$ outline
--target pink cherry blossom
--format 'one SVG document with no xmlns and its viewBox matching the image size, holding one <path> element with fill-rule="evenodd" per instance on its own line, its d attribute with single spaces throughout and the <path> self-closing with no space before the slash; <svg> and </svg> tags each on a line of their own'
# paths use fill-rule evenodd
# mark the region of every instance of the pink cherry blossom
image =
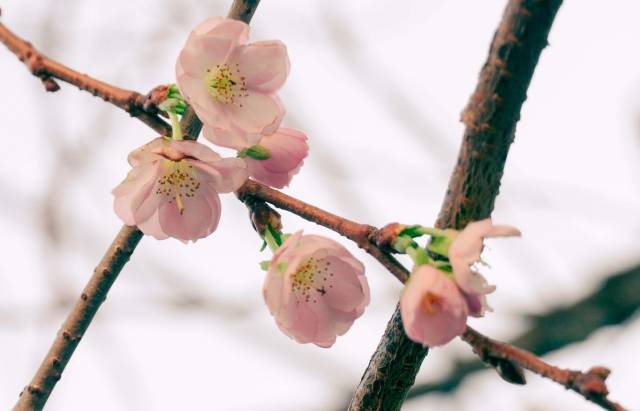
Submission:
<svg viewBox="0 0 640 411">
<path fill-rule="evenodd" d="M 303 235 L 300 230 L 285 241 L 271 260 L 263 288 L 263 295 L 269 310 L 281 331 L 299 343 L 313 343 L 321 347 L 329 347 L 334 344 L 336 337 L 345 334 L 356 319 L 362 315 L 370 300 L 369 288 L 364 272 L 364 266 L 345 247 L 330 239 L 315 235 Z"/>
<path fill-rule="evenodd" d="M 249 26 L 243 22 L 214 16 L 196 27 L 189 36 L 176 64 L 177 85 L 185 98 L 192 106 L 201 120 L 216 132 L 232 130 L 258 134 L 270 134 L 277 130 L 284 115 L 285 111 L 276 93 L 282 86 L 289 73 L 289 61 L 286 46 L 280 41 L 262 41 L 248 44 Z"/>
<path fill-rule="evenodd" d="M 401 316 L 406 334 L 410 339 L 423 345 L 431 347 L 446 344 L 465 330 L 468 313 L 467 301 L 453 280 L 445 273 L 429 265 L 421 265 L 416 267 L 409 279 L 400 299 Z"/>
<path fill-rule="evenodd" d="M 221 141 L 218 134 L 213 135 L 210 128 L 205 127 L 204 132 L 205 137 L 216 144 L 236 149 L 241 151 L 257 144 L 268 151 L 270 158 L 261 160 L 245 156 L 249 176 L 262 183 L 277 188 L 283 188 L 289 184 L 294 175 L 298 173 L 303 164 L 303 160 L 307 157 L 309 148 L 307 142 L 307 136 L 301 131 L 288 128 L 280 128 L 273 134 L 256 138 L 252 136 L 232 137 L 228 140 Z"/>
<path fill-rule="evenodd" d="M 485 310 L 491 310 L 486 301 L 486 295 L 494 291 L 496 286 L 489 285 L 486 279 L 478 272 L 472 268 L 475 263 L 479 262 L 485 238 L 498 237 L 521 236 L 520 231 L 514 227 L 503 225 L 493 225 L 491 219 L 486 219 L 470 223 L 455 237 L 448 251 L 449 257 L 454 273 L 454 279 L 470 303 L 469 309 L 472 316 L 482 316 Z"/>
<path fill-rule="evenodd" d="M 132 152 L 127 159 L 133 168 L 123 182 L 113 190 L 115 212 L 126 225 L 137 225 L 141 231 L 158 239 L 173 237 L 185 242 L 206 237 L 216 229 L 220 217 L 221 207 L 218 193 L 230 192 L 239 188 L 247 178 L 246 166 L 242 160 L 234 158 L 221 158 L 218 154 L 201 144 L 191 141 L 172 141 L 162 138 L 158 138 Z"/>
</svg>

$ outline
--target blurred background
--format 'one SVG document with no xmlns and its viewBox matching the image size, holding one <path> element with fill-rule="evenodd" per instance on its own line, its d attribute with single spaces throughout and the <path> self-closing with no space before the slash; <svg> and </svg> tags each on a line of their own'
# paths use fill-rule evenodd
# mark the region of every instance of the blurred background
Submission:
<svg viewBox="0 0 640 411">
<path fill-rule="evenodd" d="M 489 299 L 496 311 L 470 324 L 492 337 L 511 341 L 542 354 L 555 365 L 585 370 L 594 365 L 610 366 L 612 398 L 632 409 L 640 409 L 637 390 L 640 326 L 635 310 L 640 300 L 640 57 L 632 51 L 640 37 L 639 2 L 626 0 L 605 7 L 599 0 L 568 1 L 560 10 L 531 85 L 505 171 L 493 221 L 519 226 L 523 239 L 491 242 L 484 257 L 493 267 L 485 274 L 499 288 Z M 464 129 L 458 117 L 473 89 L 506 0 L 407 0 L 401 3 L 389 0 L 263 0 L 252 22 L 252 40 L 279 39 L 288 45 L 292 67 L 290 78 L 280 94 L 289 112 L 283 124 L 307 131 L 312 151 L 302 170 L 285 192 L 348 218 L 380 226 L 392 221 L 431 224 L 436 218 Z M 241 205 L 232 195 L 225 195 L 221 224 L 215 235 L 187 246 L 175 240 L 143 239 L 79 347 L 49 401 L 48 410 L 230 410 L 335 411 L 344 409 L 382 334 L 402 287 L 372 259 L 345 240 L 339 240 L 366 263 L 373 301 L 363 317 L 330 350 L 295 343 L 279 332 L 262 301 L 260 260 L 267 259 Z M 154 137 L 153 132 L 118 109 L 63 83 L 58 93 L 45 93 L 41 83 L 8 51 L 0 47 L 0 120 L 4 153 L 0 169 L 0 409 L 9 409 L 39 364 L 64 318 L 121 224 L 112 211 L 111 191 L 127 174 L 126 154 Z M 53 58 L 96 78 L 145 93 L 156 85 L 173 81 L 174 63 L 190 29 L 210 15 L 226 15 L 231 0 L 185 1 L 3 0 L 2 23 Z M 429 353 L 403 410 L 594 410 L 598 408 L 553 383 L 528 373 L 528 386 L 507 385 L 492 370 L 479 367 L 467 345 L 458 340 Z M 337 236 L 294 215 L 283 213 L 285 230 Z"/>
</svg>

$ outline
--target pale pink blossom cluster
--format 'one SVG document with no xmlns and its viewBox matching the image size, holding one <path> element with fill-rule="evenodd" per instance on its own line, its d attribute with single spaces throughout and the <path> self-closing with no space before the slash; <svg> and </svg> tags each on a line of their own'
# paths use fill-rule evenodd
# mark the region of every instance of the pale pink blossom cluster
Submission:
<svg viewBox="0 0 640 411">
<path fill-rule="evenodd" d="M 218 194 L 237 190 L 250 177 L 276 188 L 285 188 L 300 169 L 308 153 L 307 136 L 301 131 L 279 127 L 285 111 L 276 93 L 281 87 L 289 74 L 289 61 L 285 45 L 278 41 L 265 41 L 248 44 L 249 26 L 243 22 L 214 16 L 199 25 L 190 34 L 176 64 L 177 85 L 184 97 L 204 124 L 204 136 L 214 144 L 238 150 L 238 158 L 224 159 L 203 144 L 182 140 L 177 121 L 173 121 L 174 133 L 173 138 L 159 138 L 133 151 L 128 158 L 133 168 L 123 182 L 113 190 L 115 212 L 127 225 L 136 225 L 145 233 L 159 239 L 173 237 L 185 242 L 198 240 L 211 234 L 217 227 L 221 212 Z"/>
<path fill-rule="evenodd" d="M 193 30 L 179 56 L 176 67 L 177 84 L 182 94 L 196 112 L 204 125 L 204 136 L 214 144 L 234 149 L 241 153 L 254 146 L 259 146 L 266 155 L 259 157 L 244 156 L 249 174 L 254 179 L 277 188 L 285 188 L 299 170 L 308 152 L 307 136 L 299 130 L 279 127 L 286 112 L 277 94 L 288 76 L 290 66 L 286 45 L 276 40 L 248 43 L 249 26 L 240 21 L 215 17 L 203 22 Z"/>
<path fill-rule="evenodd" d="M 278 248 L 270 262 L 263 288 L 263 296 L 271 314 L 282 332 L 299 343 L 312 343 L 322 347 L 331 347 L 338 337 L 346 333 L 356 319 L 362 315 L 370 300 L 369 286 L 364 273 L 364 265 L 339 243 L 325 237 L 314 235 L 304 235 L 299 231 L 292 235 Z"/>
<path fill-rule="evenodd" d="M 451 274 L 428 264 L 415 266 L 402 295 L 400 305 L 402 318 L 406 334 L 414 341 L 430 347 L 443 345 L 464 332 L 468 316 L 479 317 L 483 316 L 486 310 L 490 310 L 486 300 L 486 295 L 494 291 L 496 286 L 489 285 L 484 277 L 474 269 L 473 265 L 479 262 L 485 237 L 498 237 L 519 236 L 520 232 L 515 227 L 494 225 L 489 218 L 481 221 L 471 223 L 455 237 L 448 250 L 448 255 L 452 270 Z"/>
</svg>

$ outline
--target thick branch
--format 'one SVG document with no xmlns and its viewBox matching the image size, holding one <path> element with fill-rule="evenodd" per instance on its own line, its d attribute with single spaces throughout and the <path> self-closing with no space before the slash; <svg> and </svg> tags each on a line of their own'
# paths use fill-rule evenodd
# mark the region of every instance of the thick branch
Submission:
<svg viewBox="0 0 640 411">
<path fill-rule="evenodd" d="M 142 233 L 134 227 L 124 226 L 116 237 L 98 265 L 75 305 L 60 329 L 50 349 L 29 385 L 23 390 L 17 403 L 13 409 L 15 411 L 29 411 L 42 409 L 76 348 L 91 322 L 100 306 L 106 298 L 108 292 L 131 255 L 142 237 Z"/>
<path fill-rule="evenodd" d="M 532 371 L 539 375 L 552 380 L 580 394 L 587 399 L 607 410 L 614 411 L 624 411 L 625 409 L 620 405 L 607 399 L 608 391 L 605 381 L 611 371 L 602 367 L 593 367 L 587 373 L 559 368 L 548 364 L 532 353 L 519 349 L 508 344 L 496 341 L 482 335 L 468 326 L 461 338 L 472 346 L 474 350 L 481 358 L 498 359 L 505 359 L 512 363 Z"/>
<path fill-rule="evenodd" d="M 466 127 L 459 155 L 437 223 L 439 227 L 463 227 L 469 221 L 482 219 L 490 216 L 498 191 L 509 147 L 512 142 L 521 107 L 526 97 L 526 92 L 542 49 L 547 45 L 547 37 L 556 13 L 561 4 L 561 0 L 510 0 L 492 42 L 488 58 L 480 74 L 479 82 L 462 117 Z M 377 410 L 394 411 L 399 410 L 428 351 L 410 342 L 404 333 L 397 308 L 383 337 L 366 370 L 350 404 L 349 410 Z"/>
<path fill-rule="evenodd" d="M 103 99 L 128 112 L 131 116 L 136 117 L 162 135 L 171 135 L 171 130 L 169 125 L 155 114 L 148 113 L 143 110 L 145 96 L 137 92 L 119 88 L 90 77 L 49 58 L 40 52 L 30 43 L 20 38 L 0 23 L 0 41 L 24 63 L 34 76 L 39 77 L 43 82 L 47 91 L 55 91 L 60 88 L 54 79 L 58 79 L 73 85 L 80 89 L 88 92 Z"/>
</svg>

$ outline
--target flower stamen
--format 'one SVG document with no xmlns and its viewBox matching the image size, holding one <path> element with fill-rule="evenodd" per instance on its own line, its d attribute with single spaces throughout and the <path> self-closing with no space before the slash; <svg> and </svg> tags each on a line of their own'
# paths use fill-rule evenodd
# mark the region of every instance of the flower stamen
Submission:
<svg viewBox="0 0 640 411">
<path fill-rule="evenodd" d="M 211 96 L 217 101 L 221 103 L 237 104 L 242 108 L 242 104 L 238 102 L 240 98 L 248 96 L 245 77 L 240 75 L 238 64 L 233 68 L 226 63 L 219 64 L 214 68 L 208 69 L 204 77 L 204 81 Z"/>
</svg>

